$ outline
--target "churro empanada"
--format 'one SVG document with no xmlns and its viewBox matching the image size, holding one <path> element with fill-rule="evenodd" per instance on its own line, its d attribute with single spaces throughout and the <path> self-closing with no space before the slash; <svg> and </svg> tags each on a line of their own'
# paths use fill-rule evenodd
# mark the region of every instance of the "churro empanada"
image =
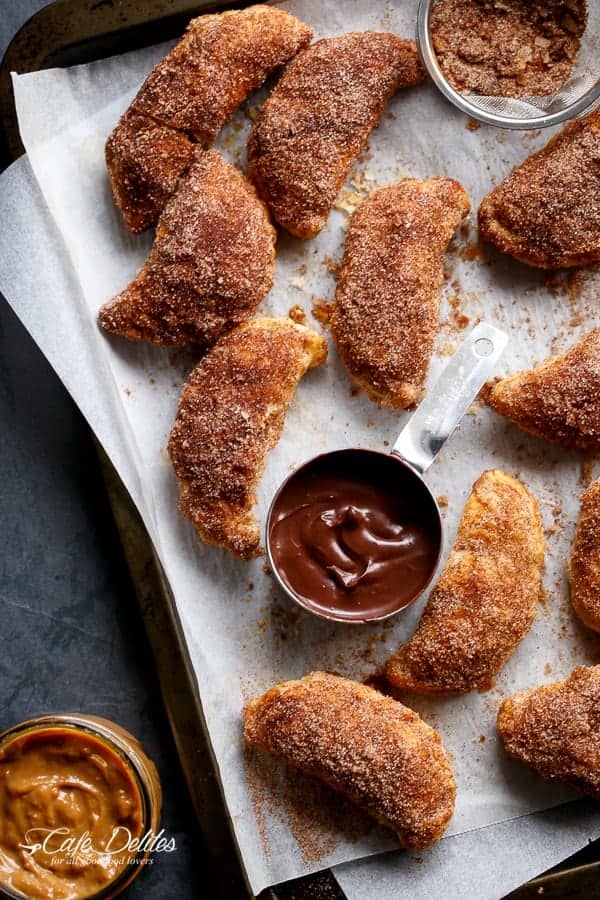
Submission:
<svg viewBox="0 0 600 900">
<path fill-rule="evenodd" d="M 454 546 L 442 575 L 427 602 L 417 631 L 387 664 L 385 677 L 396 687 L 421 693 L 444 692 L 463 692 L 488 689 L 531 626 L 542 591 L 541 574 L 544 557 L 544 540 L 541 519 L 536 500 L 522 483 L 498 469 L 485 472 L 476 482 L 465 507 Z"/>
<path fill-rule="evenodd" d="M 566 680 L 519 692 L 503 702 L 499 710 L 497 722 L 499 733 L 508 754 L 532 767 L 544 778 L 568 784 L 580 791 L 600 800 L 600 665 L 590 667 L 578 666 Z"/>
<path fill-rule="evenodd" d="M 483 200 L 479 210 L 479 228 L 482 236 L 503 252 L 530 266 L 547 269 L 586 265 L 600 260 L 600 111 L 596 111 L 581 119 L 572 121 L 539 152 L 529 157 Z"/>
<path fill-rule="evenodd" d="M 425 78 L 414 43 L 389 33 L 357 32 L 318 41 L 299 54 L 288 67 L 263 106 L 250 138 L 248 148 L 248 172 L 278 223 L 299 238 L 312 238 L 322 229 L 349 170 L 378 121 L 386 102 L 399 88 L 417 84 Z"/>
<path fill-rule="evenodd" d="M 286 318 L 254 318 L 226 335 L 208 352 L 191 373 L 183 392 L 168 447 L 170 457 L 180 485 L 180 507 L 183 515 L 191 520 L 201 540 L 227 549 L 243 559 L 258 554 L 260 539 L 259 525 L 251 512 L 256 499 L 256 488 L 263 471 L 268 451 L 277 443 L 284 425 L 284 418 L 299 380 L 306 371 L 324 361 L 327 353 L 326 341 L 315 332 Z"/>
<path fill-rule="evenodd" d="M 408 179 L 376 191 L 364 201 L 354 214 L 350 223 L 331 321 L 332 333 L 341 357 L 353 380 L 380 404 L 406 408 L 415 404 L 421 395 L 438 327 L 439 300 L 443 278 L 443 257 L 447 246 L 460 222 L 470 211 L 468 196 L 458 182 L 440 177 L 423 180 Z"/>
<path fill-rule="evenodd" d="M 194 162 L 160 217 L 152 250 L 141 271 L 125 290 L 103 306 L 99 314 L 100 324 L 105 330 L 119 334 L 133 341 L 146 341 L 165 346 L 210 345 L 221 335 L 249 317 L 271 288 L 274 276 L 275 234 L 264 205 L 247 179 L 215 150 L 204 151 L 197 148 Z"/>
<path fill-rule="evenodd" d="M 576 613 L 584 624 L 592 630 L 600 632 L 600 479 L 594 482 L 586 489 L 581 498 L 581 507 L 573 545 L 569 570 L 572 603 Z"/>
<path fill-rule="evenodd" d="M 424 848 L 440 838 L 453 814 L 456 790 L 453 773 L 439 734 L 424 722 L 417 713 L 391 698 L 363 684 L 322 672 L 314 672 L 299 680 L 283 682 L 246 705 L 244 734 L 247 742 L 271 753 L 307 774 L 316 777 L 347 797 L 378 821 L 394 830 L 401 845 L 414 850 Z"/>
<path fill-rule="evenodd" d="M 508 418 L 523 430 L 550 442 L 581 449 L 600 449 L 600 329 L 594 329 L 562 355 L 550 358 L 537 368 L 517 373 L 486 386 L 482 395 L 488 404 L 498 413 Z"/>
<path fill-rule="evenodd" d="M 191 163 L 192 139 L 207 144 L 214 140 L 223 126 L 252 91 L 261 85 L 269 74 L 284 63 L 310 42 L 313 30 L 294 16 L 273 6 L 255 5 L 242 10 L 233 10 L 211 15 L 203 15 L 191 20 L 182 39 L 153 69 L 130 106 L 108 139 L 106 150 L 106 159 L 115 200 L 123 214 L 127 227 L 137 233 L 155 223 L 178 178 Z"/>
</svg>

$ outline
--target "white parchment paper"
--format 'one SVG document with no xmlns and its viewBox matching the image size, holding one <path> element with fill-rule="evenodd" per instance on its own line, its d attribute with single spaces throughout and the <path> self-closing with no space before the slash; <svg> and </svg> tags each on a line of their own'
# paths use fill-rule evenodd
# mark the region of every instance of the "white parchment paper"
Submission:
<svg viewBox="0 0 600 900">
<path fill-rule="evenodd" d="M 28 157 L 2 176 L 0 287 L 64 381 L 109 454 L 140 509 L 171 583 L 193 662 L 227 803 L 252 889 L 393 848 L 393 839 L 326 791 L 273 762 L 244 752 L 240 728 L 242 702 L 278 681 L 322 667 L 358 679 L 369 676 L 414 629 L 423 604 L 383 625 L 356 627 L 324 623 L 295 609 L 277 592 L 260 559 L 244 563 L 198 543 L 190 525 L 177 514 L 177 485 L 164 451 L 183 382 L 195 361 L 193 354 L 131 344 L 102 334 L 94 321 L 99 306 L 134 276 L 148 252 L 152 236 L 133 237 L 126 232 L 111 198 L 102 155 L 105 139 L 154 62 L 167 50 L 164 45 L 84 66 L 15 77 L 14 83 L 20 126 Z M 549 785 L 505 757 L 495 735 L 495 713 L 503 695 L 568 674 L 574 664 L 597 661 L 600 646 L 572 617 L 564 572 L 581 489 L 593 473 L 593 461 L 530 439 L 488 410 L 475 405 L 426 477 L 436 493 L 447 498 L 445 513 L 451 541 L 472 483 L 485 468 L 500 466 L 524 479 L 538 497 L 548 532 L 547 599 L 531 631 L 488 694 L 408 701 L 442 731 L 458 780 L 457 808 L 446 839 L 420 861 L 402 852 L 340 869 L 338 875 L 349 897 L 388 897 L 406 889 L 423 898 L 463 884 L 464 873 L 450 863 L 459 844 L 466 855 L 480 844 L 484 849 L 477 871 L 482 897 L 497 896 L 550 862 L 548 848 L 562 856 L 582 843 L 582 820 L 590 837 L 600 829 L 600 817 L 590 813 L 575 826 L 562 821 L 550 843 L 535 816 L 519 823 L 541 852 L 531 856 L 530 868 L 499 884 L 484 854 L 509 849 L 517 831 L 499 824 L 574 797 L 567 789 Z M 348 213 L 366 191 L 404 176 L 448 175 L 461 180 L 475 205 L 512 167 L 549 137 L 472 127 L 427 84 L 394 98 L 323 232 L 311 243 L 279 236 L 276 283 L 260 312 L 285 315 L 298 302 L 310 313 L 313 298 L 333 298 L 335 262 L 341 258 Z M 460 234 L 448 258 L 441 330 L 429 377 L 433 383 L 466 329 L 482 317 L 511 331 L 512 338 L 500 371 L 527 366 L 564 347 L 597 322 L 598 275 L 590 271 L 546 281 L 540 274 L 477 247 L 475 227 Z M 355 396 L 332 347 L 330 362 L 303 379 L 261 486 L 258 513 L 262 522 L 270 496 L 291 468 L 318 452 L 345 446 L 381 447 L 393 439 L 408 416 L 379 409 L 362 395 Z M 324 4 L 314 0 L 294 0 L 286 6 L 314 25 L 317 36 L 370 27 L 412 36 L 417 0 Z M 251 110 L 261 100 L 259 93 L 217 141 L 222 152 L 243 167 Z M 466 833 L 486 828 L 475 841 Z"/>
</svg>

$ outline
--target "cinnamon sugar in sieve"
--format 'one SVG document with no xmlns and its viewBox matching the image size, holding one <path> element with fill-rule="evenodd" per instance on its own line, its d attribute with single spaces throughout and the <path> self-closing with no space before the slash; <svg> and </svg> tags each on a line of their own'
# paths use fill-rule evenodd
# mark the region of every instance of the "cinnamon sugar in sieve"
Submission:
<svg viewBox="0 0 600 900">
<path fill-rule="evenodd" d="M 567 81 L 573 71 L 587 19 L 587 0 L 437 0 L 431 11 L 430 33 L 440 67 L 450 84 L 460 93 L 515 98 L 530 96 L 547 96 L 557 92 Z"/>
</svg>

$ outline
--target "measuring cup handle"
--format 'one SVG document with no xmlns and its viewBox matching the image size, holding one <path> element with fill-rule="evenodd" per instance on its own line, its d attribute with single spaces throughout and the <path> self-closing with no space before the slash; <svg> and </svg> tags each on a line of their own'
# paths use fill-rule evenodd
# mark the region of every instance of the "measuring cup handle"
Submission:
<svg viewBox="0 0 600 900">
<path fill-rule="evenodd" d="M 429 392 L 400 434 L 391 452 L 400 457 L 421 475 L 428 468 L 459 423 L 485 383 L 494 372 L 496 365 L 508 342 L 508 334 L 487 323 L 480 323 L 471 331 L 448 363 L 435 385 Z"/>
</svg>

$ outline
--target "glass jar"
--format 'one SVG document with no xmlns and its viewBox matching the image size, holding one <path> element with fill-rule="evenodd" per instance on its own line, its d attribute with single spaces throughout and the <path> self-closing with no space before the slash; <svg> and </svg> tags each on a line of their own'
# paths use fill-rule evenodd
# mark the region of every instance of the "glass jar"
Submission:
<svg viewBox="0 0 600 900">
<path fill-rule="evenodd" d="M 2 779 L 7 780 L 5 812 L 0 827 L 0 895 L 18 900 L 44 896 L 43 879 L 49 878 L 48 884 L 64 877 L 65 898 L 81 900 L 107 900 L 120 894 L 138 875 L 147 862 L 159 831 L 162 807 L 162 793 L 158 772 L 136 738 L 120 726 L 100 717 L 78 713 L 38 716 L 16 725 L 0 735 L 0 791 L 4 790 Z M 104 800 L 116 816 L 112 834 L 121 829 L 115 850 L 102 838 L 99 848 L 82 844 L 88 831 L 77 834 L 76 821 L 78 812 L 96 828 L 99 820 L 105 832 L 110 825 L 110 814 L 102 824 L 99 810 Z M 121 815 L 135 822 L 136 837 L 130 840 L 126 837 L 132 830 L 119 823 Z M 47 867 L 39 862 L 39 853 L 50 856 Z M 13 765 L 12 774 L 3 775 L 3 765 Z M 13 799 L 16 805 L 12 822 L 9 807 Z M 37 834 L 28 838 L 25 833 L 19 842 L 20 830 Z M 14 845 L 17 841 L 19 863 L 15 864 Z M 47 800 L 53 809 L 40 811 Z M 39 843 L 47 833 L 49 844 Z M 62 830 L 46 827 L 58 823 Z M 116 870 L 100 883 L 115 865 Z M 4 841 L 11 840 L 10 853 Z M 32 802 L 26 805 L 30 789 Z M 44 760 L 48 776 L 44 779 Z"/>
</svg>

